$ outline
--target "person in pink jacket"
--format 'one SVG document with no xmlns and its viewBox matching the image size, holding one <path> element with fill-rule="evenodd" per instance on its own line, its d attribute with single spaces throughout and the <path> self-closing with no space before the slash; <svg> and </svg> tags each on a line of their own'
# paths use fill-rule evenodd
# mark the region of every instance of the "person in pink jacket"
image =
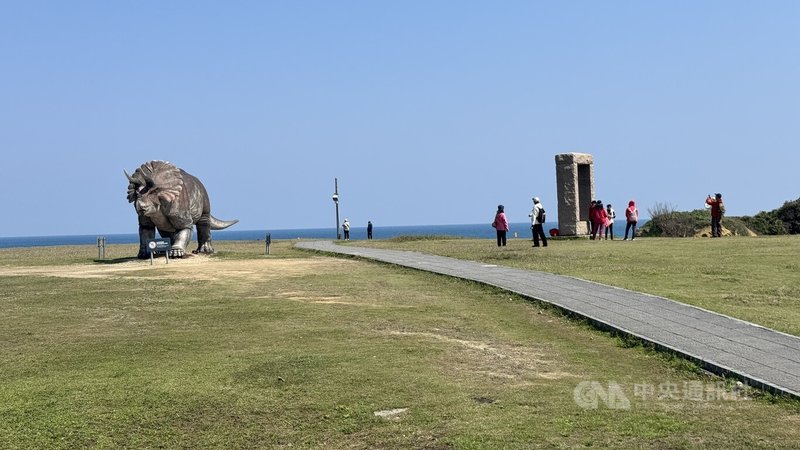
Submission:
<svg viewBox="0 0 800 450">
<path fill-rule="evenodd" d="M 638 217 L 639 213 L 637 208 L 636 208 L 634 200 L 630 200 L 627 208 L 625 212 L 626 216 L 626 227 L 623 241 L 628 239 L 628 233 L 632 228 L 631 241 L 635 239 L 636 230 L 636 226 L 638 221 Z"/>
<path fill-rule="evenodd" d="M 590 217 L 592 224 L 592 230 L 591 239 L 594 240 L 599 232 L 600 235 L 598 239 L 602 239 L 604 231 L 608 216 L 603 205 L 601 200 L 596 200 L 594 206 L 590 212 Z"/>
<path fill-rule="evenodd" d="M 504 207 L 501 203 L 498 207 L 494 221 L 491 225 L 496 229 L 497 237 L 497 246 L 506 246 L 507 240 L 507 233 L 509 229 L 508 221 L 504 212 Z"/>
</svg>

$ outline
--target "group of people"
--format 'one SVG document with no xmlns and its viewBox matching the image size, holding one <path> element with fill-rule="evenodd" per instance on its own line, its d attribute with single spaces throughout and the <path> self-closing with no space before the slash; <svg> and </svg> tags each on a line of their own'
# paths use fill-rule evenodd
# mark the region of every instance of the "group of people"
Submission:
<svg viewBox="0 0 800 450">
<path fill-rule="evenodd" d="M 591 226 L 591 234 L 590 239 L 614 239 L 613 222 L 616 217 L 616 213 L 611 204 L 604 206 L 601 200 L 593 200 L 589 212 Z M 547 247 L 548 243 L 543 227 L 546 219 L 545 209 L 538 197 L 532 197 L 533 209 L 530 213 L 533 247 Z M 509 230 L 509 223 L 504 211 L 504 205 L 500 204 L 498 208 L 492 226 L 496 229 L 498 246 L 507 246 L 507 234 Z M 631 240 L 635 239 L 639 213 L 634 201 L 630 200 L 625 212 L 626 224 L 624 240 L 628 240 L 628 234 L 631 233 Z"/>
<path fill-rule="evenodd" d="M 589 220 L 591 228 L 591 232 L 590 239 L 595 240 L 606 239 L 614 240 L 614 235 L 613 228 L 616 217 L 616 213 L 611 204 L 604 206 L 602 200 L 596 200 L 591 202 L 589 213 Z M 626 223 L 626 227 L 623 241 L 628 239 L 628 234 L 631 233 L 631 240 L 635 239 L 639 213 L 634 200 L 630 200 L 625 211 Z"/>
<path fill-rule="evenodd" d="M 613 226 L 616 213 L 611 204 L 603 205 L 602 200 L 595 200 L 590 203 L 589 218 L 591 229 L 590 240 L 610 239 L 614 240 Z M 538 197 L 532 197 L 533 207 L 530 213 L 533 247 L 547 247 L 548 243 L 543 227 L 546 219 L 545 209 Z M 712 237 L 721 237 L 721 219 L 724 212 L 724 207 L 721 193 L 716 193 L 714 197 L 709 194 L 705 202 L 711 208 L 711 227 Z M 496 229 L 498 246 L 506 246 L 509 223 L 504 211 L 504 205 L 499 204 L 492 226 Z M 635 239 L 639 213 L 634 200 L 630 200 L 625 211 L 626 226 L 623 240 L 627 240 L 630 232 L 631 240 Z M 345 240 L 350 240 L 350 223 L 346 218 L 342 225 Z M 367 239 L 373 239 L 373 227 L 372 222 L 368 220 L 367 229 Z"/>
<path fill-rule="evenodd" d="M 589 210 L 589 220 L 591 228 L 590 240 L 603 239 L 603 235 L 605 232 L 605 239 L 608 239 L 608 232 L 610 226 L 612 230 L 611 236 L 613 241 L 613 224 L 612 213 L 615 217 L 615 213 L 610 203 L 608 206 L 608 210 L 604 209 L 603 204 L 601 200 L 592 200 Z"/>
<path fill-rule="evenodd" d="M 533 247 L 548 247 L 547 239 L 543 228 L 546 218 L 546 212 L 538 197 L 532 197 L 533 208 L 529 216 L 531 219 L 531 227 L 533 238 Z M 507 242 L 507 234 L 509 230 L 509 223 L 504 212 L 504 205 L 499 205 L 494 220 L 491 225 L 496 229 L 498 246 L 506 246 Z"/>
<path fill-rule="evenodd" d="M 346 217 L 342 224 L 342 228 L 344 236 L 344 240 L 350 240 L 350 229 L 351 227 L 348 219 Z M 371 240 L 373 237 L 373 226 L 371 221 L 368 221 L 367 228 L 367 239 Z"/>
</svg>

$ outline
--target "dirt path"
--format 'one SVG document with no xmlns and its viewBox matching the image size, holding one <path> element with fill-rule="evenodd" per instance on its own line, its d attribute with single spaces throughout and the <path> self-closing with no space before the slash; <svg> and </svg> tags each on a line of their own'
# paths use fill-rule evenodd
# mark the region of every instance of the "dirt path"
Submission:
<svg viewBox="0 0 800 450">
<path fill-rule="evenodd" d="M 111 264 L 100 264 L 94 263 L 50 266 L 14 267 L 0 267 L 0 277 L 9 276 L 30 276 L 76 278 L 125 278 L 129 277 L 146 278 L 162 278 L 194 280 L 209 280 L 228 279 L 234 277 L 249 277 L 257 274 L 259 278 L 326 272 L 333 270 L 329 258 L 316 257 L 297 259 L 268 259 L 226 260 L 201 255 L 182 259 L 172 259 L 168 265 L 162 257 L 151 265 L 149 260 L 134 260 Z M 353 262 L 339 260 L 337 264 L 345 264 Z"/>
</svg>

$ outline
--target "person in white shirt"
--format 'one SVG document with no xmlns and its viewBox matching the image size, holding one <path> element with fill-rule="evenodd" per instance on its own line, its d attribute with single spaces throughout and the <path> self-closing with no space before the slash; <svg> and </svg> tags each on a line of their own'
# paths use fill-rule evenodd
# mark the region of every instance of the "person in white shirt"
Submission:
<svg viewBox="0 0 800 450">
<path fill-rule="evenodd" d="M 543 247 L 548 245 L 546 236 L 545 235 L 543 229 L 545 218 L 545 211 L 538 197 L 533 197 L 533 201 L 534 205 L 532 211 L 529 215 L 531 219 L 531 226 L 533 237 L 533 247 L 540 247 L 540 239 Z"/>
<path fill-rule="evenodd" d="M 616 215 L 614 210 L 611 204 L 608 204 L 606 212 L 607 212 L 608 222 L 605 231 L 605 239 L 608 240 L 610 234 L 612 240 L 614 240 L 613 226 Z"/>
</svg>

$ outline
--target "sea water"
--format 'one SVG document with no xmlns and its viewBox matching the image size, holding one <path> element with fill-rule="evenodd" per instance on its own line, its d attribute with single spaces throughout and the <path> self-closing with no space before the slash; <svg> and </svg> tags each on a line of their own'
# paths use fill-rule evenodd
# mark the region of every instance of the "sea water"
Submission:
<svg viewBox="0 0 800 450">
<path fill-rule="evenodd" d="M 399 236 L 413 236 L 436 235 L 469 238 L 496 238 L 495 229 L 488 224 L 432 225 L 390 226 L 380 226 L 376 224 L 373 228 L 373 239 L 386 239 Z M 97 244 L 98 236 L 104 236 L 107 244 L 129 244 L 138 243 L 138 233 L 120 234 L 99 234 L 93 235 L 7 237 L 0 237 L 0 248 Z M 284 240 L 289 239 L 337 239 L 336 230 L 331 228 L 240 230 L 226 230 L 214 231 L 212 235 L 214 240 L 264 240 L 268 233 L 272 239 Z M 508 238 L 531 239 L 530 223 L 511 223 Z M 351 240 L 363 240 L 367 238 L 366 227 L 351 227 L 350 234 Z M 624 233 L 625 221 L 615 221 L 615 235 L 620 236 Z M 544 226 L 545 233 L 549 236 L 548 229 L 557 228 L 557 222 L 546 222 Z"/>
</svg>

